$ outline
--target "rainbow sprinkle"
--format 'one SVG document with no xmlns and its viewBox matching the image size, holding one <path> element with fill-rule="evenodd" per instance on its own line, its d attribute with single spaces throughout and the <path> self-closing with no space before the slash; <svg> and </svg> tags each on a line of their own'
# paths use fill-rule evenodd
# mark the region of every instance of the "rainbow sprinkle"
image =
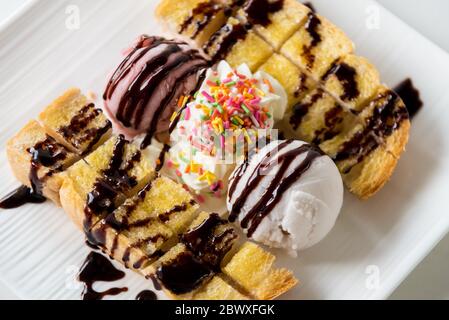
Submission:
<svg viewBox="0 0 449 320">
<path fill-rule="evenodd" d="M 263 99 L 266 95 L 259 87 L 266 86 L 272 94 L 275 90 L 268 79 L 258 80 L 240 74 L 237 70 L 233 70 L 222 81 L 216 71 L 212 72 L 210 78 L 203 85 L 202 89 L 194 95 L 194 101 L 187 105 L 189 97 L 181 97 L 178 103 L 179 107 L 185 107 L 182 116 L 182 120 L 191 121 L 197 121 L 191 130 L 180 130 L 181 134 L 185 135 L 191 146 L 193 155 L 202 152 L 213 157 L 220 157 L 226 154 L 235 154 L 234 146 L 236 142 L 252 144 L 256 142 L 258 135 L 257 130 L 271 127 L 273 117 L 269 109 L 261 104 Z M 198 181 L 207 183 L 211 195 L 219 197 L 222 193 L 225 184 L 214 173 L 205 169 L 203 165 L 189 160 L 181 151 L 178 156 L 185 166 L 184 174 L 194 174 L 198 176 Z M 178 176 L 182 176 L 179 164 L 170 163 Z"/>
</svg>

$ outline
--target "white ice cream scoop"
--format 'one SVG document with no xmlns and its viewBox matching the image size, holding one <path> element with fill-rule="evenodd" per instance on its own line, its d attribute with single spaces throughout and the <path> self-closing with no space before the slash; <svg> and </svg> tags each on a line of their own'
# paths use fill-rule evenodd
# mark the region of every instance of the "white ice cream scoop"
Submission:
<svg viewBox="0 0 449 320">
<path fill-rule="evenodd" d="M 298 251 L 309 248 L 324 239 L 334 226 L 343 204 L 343 183 L 339 172 L 333 161 L 316 148 L 304 142 L 291 140 L 272 142 L 247 161 L 239 166 L 231 176 L 229 187 L 227 203 L 231 221 L 238 221 L 248 236 L 254 240 L 270 247 L 286 249 L 291 255 L 296 255 Z"/>
</svg>

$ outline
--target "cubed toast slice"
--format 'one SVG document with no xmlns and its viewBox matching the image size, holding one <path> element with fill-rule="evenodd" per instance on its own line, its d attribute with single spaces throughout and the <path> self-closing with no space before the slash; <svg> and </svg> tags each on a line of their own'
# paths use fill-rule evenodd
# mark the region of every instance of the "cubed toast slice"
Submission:
<svg viewBox="0 0 449 320">
<path fill-rule="evenodd" d="M 345 106 L 354 111 L 358 112 L 376 92 L 380 86 L 380 75 L 376 68 L 365 58 L 353 55 L 346 55 L 332 65 L 323 77 L 323 88 L 333 96 L 341 101 Z"/>
<path fill-rule="evenodd" d="M 221 265 L 227 262 L 230 254 L 232 254 L 234 246 L 238 240 L 238 236 L 233 226 L 227 221 L 220 218 L 218 214 L 210 214 L 202 211 L 189 228 L 189 230 L 182 235 L 181 240 L 194 255 L 199 258 L 213 269 L 216 270 L 220 270 Z"/>
<path fill-rule="evenodd" d="M 201 289 L 205 285 L 213 278 L 216 272 L 192 253 L 184 244 L 180 243 L 171 249 L 161 258 L 155 263 L 144 271 L 149 276 L 155 275 L 156 279 L 160 282 L 166 294 L 171 298 L 177 300 L 191 300 Z"/>
<path fill-rule="evenodd" d="M 274 269 L 273 265 L 275 257 L 258 246 L 252 243 L 246 242 L 239 251 L 223 269 L 224 273 L 258 300 L 271 300 L 276 298 L 293 288 L 298 282 L 290 271 L 283 269 Z"/>
<path fill-rule="evenodd" d="M 192 299 L 199 290 L 215 275 L 220 272 L 220 267 L 226 260 L 238 238 L 234 229 L 230 223 L 222 219 L 216 214 L 209 214 L 204 212 L 199 214 L 198 218 L 193 222 L 189 228 L 180 238 L 180 243 L 172 249 L 159 260 L 145 270 L 144 273 L 147 276 L 155 275 L 163 287 L 167 291 L 168 295 L 176 299 Z"/>
<path fill-rule="evenodd" d="M 139 149 L 136 145 L 128 141 L 122 136 L 114 136 L 94 152 L 83 159 L 93 170 L 102 174 L 109 184 L 129 197 L 133 196 L 147 184 L 151 180 L 155 177 L 156 173 L 150 162 Z"/>
<path fill-rule="evenodd" d="M 156 176 L 154 169 L 150 166 L 148 161 L 136 146 L 125 140 L 121 135 L 111 139 L 87 157 L 68 169 L 64 176 L 64 182 L 60 192 L 61 200 L 63 207 L 77 225 L 83 228 L 86 232 L 101 219 L 112 212 L 129 197 L 133 196 Z"/>
<path fill-rule="evenodd" d="M 353 126 L 346 131 L 332 139 L 321 144 L 321 149 L 334 159 L 342 174 L 344 182 L 350 191 L 363 199 L 367 199 L 381 189 L 390 178 L 397 164 L 399 158 L 405 148 L 408 141 L 410 126 L 409 116 L 406 107 L 397 94 L 383 86 L 364 109 L 359 118 L 359 123 Z"/>
<path fill-rule="evenodd" d="M 176 239 L 179 234 L 183 233 L 191 222 L 195 218 L 198 207 L 186 190 L 180 185 L 167 178 L 158 177 L 150 183 L 134 197 L 129 199 L 121 206 L 101 222 L 93 227 L 89 234 L 90 241 L 106 251 L 115 259 L 122 262 L 129 267 L 139 270 L 147 264 L 158 258 L 157 254 Z"/>
<path fill-rule="evenodd" d="M 208 300 L 206 301 L 217 300 L 223 301 L 225 300 L 236 301 L 249 300 L 250 298 L 236 290 L 233 286 L 229 284 L 219 276 L 216 276 L 193 295 L 193 300 Z"/>
<path fill-rule="evenodd" d="M 228 8 L 218 1 L 192 0 L 187 1 L 169 0 L 164 0 L 160 2 L 156 11 L 156 15 L 160 18 L 167 24 L 168 29 L 175 30 L 184 37 L 194 40 L 200 48 L 218 30 L 224 25 L 227 19 L 228 12 Z"/>
<path fill-rule="evenodd" d="M 285 126 L 289 127 L 289 130 L 293 131 L 293 135 L 301 140 L 318 145 L 325 141 L 330 140 L 342 132 L 345 128 L 353 125 L 357 120 L 355 115 L 350 112 L 335 99 L 321 88 L 318 88 L 309 93 L 301 102 L 296 104 L 286 116 Z"/>
<path fill-rule="evenodd" d="M 280 52 L 303 70 L 307 71 L 311 75 L 314 80 L 319 81 L 323 75 L 327 72 L 334 61 L 354 51 L 354 45 L 350 39 L 339 29 L 323 17 L 317 14 L 310 12 L 306 22 L 282 47 Z"/>
<path fill-rule="evenodd" d="M 83 160 L 81 160 L 66 171 L 63 175 L 63 182 L 60 191 L 60 196 L 62 207 L 76 225 L 85 232 L 89 232 L 92 227 L 116 208 L 126 199 L 125 195 L 115 190 L 107 184 L 100 172 L 94 170 Z M 101 193 L 101 199 L 98 198 Z"/>
<path fill-rule="evenodd" d="M 179 234 L 185 231 L 195 217 L 199 206 L 194 200 L 192 196 L 179 184 L 170 179 L 163 177 L 158 177 L 147 185 L 137 196 L 132 199 L 115 213 L 117 221 L 123 221 L 125 216 L 128 224 L 139 224 L 140 221 L 144 221 L 148 219 L 153 219 L 159 221 L 169 228 L 175 234 Z M 132 207 L 131 215 L 127 217 L 128 210 L 127 205 Z"/>
<path fill-rule="evenodd" d="M 294 0 L 246 0 L 239 11 L 237 12 L 236 17 L 244 24 L 248 24 L 252 26 L 254 31 L 272 46 L 275 50 L 279 50 L 282 45 L 304 24 L 311 9 Z"/>
<path fill-rule="evenodd" d="M 73 88 L 64 93 L 63 95 L 51 103 L 39 116 L 39 120 L 44 127 L 47 133 L 73 152 L 83 156 L 94 150 L 108 139 L 112 132 L 112 127 L 111 123 L 105 116 L 101 110 L 99 109 L 83 95 L 79 89 Z"/>
<path fill-rule="evenodd" d="M 317 82 L 314 81 L 289 60 L 283 56 L 278 54 L 274 54 L 258 69 L 271 75 L 281 84 L 286 91 L 288 96 L 288 110 L 290 110 L 294 105 L 303 100 L 306 94 L 317 86 Z"/>
<path fill-rule="evenodd" d="M 33 187 L 35 192 L 40 193 L 60 206 L 59 191 L 62 181 L 59 174 L 79 159 L 77 155 L 71 152 L 52 138 L 46 134 L 45 130 L 38 122 L 33 120 L 28 123 L 18 134 L 8 141 L 7 146 L 7 155 L 9 163 L 16 178 L 23 184 L 29 187 Z"/>
<path fill-rule="evenodd" d="M 271 46 L 235 18 L 231 17 L 223 27 L 213 35 L 203 47 L 206 54 L 211 58 L 214 63 L 224 59 L 233 67 L 237 67 L 244 63 L 246 63 L 253 72 L 257 70 L 273 53 Z"/>
</svg>

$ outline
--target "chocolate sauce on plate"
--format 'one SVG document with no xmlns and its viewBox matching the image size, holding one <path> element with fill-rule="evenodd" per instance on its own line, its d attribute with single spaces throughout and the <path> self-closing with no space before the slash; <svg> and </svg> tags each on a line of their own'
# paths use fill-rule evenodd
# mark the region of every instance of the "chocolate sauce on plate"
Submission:
<svg viewBox="0 0 449 320">
<path fill-rule="evenodd" d="M 317 11 L 314 6 L 311 2 L 305 2 L 304 5 L 308 7 L 313 13 L 316 13 Z"/>
<path fill-rule="evenodd" d="M 149 290 L 145 290 L 141 292 L 136 296 L 136 300 L 139 300 L 143 301 L 147 300 L 151 300 L 153 301 L 158 300 L 157 296 L 153 291 Z"/>
<path fill-rule="evenodd" d="M 84 283 L 85 287 L 82 296 L 83 300 L 100 300 L 107 296 L 115 296 L 128 291 L 128 288 L 112 288 L 103 292 L 98 292 L 93 289 L 93 285 L 97 282 L 113 282 L 125 278 L 125 273 L 115 268 L 111 262 L 107 258 L 100 254 L 92 251 L 88 256 L 80 269 L 78 276 L 78 280 Z"/>
<path fill-rule="evenodd" d="M 393 89 L 401 98 L 405 104 L 409 113 L 411 119 L 413 119 L 422 108 L 423 106 L 423 102 L 421 99 L 419 90 L 415 88 L 412 80 L 409 78 L 402 82 L 397 86 Z"/>
<path fill-rule="evenodd" d="M 33 192 L 30 187 L 22 186 L 17 189 L 9 194 L 0 201 L 0 208 L 5 209 L 12 209 L 17 208 L 29 203 L 38 204 L 45 202 L 46 198 L 40 195 Z"/>
</svg>

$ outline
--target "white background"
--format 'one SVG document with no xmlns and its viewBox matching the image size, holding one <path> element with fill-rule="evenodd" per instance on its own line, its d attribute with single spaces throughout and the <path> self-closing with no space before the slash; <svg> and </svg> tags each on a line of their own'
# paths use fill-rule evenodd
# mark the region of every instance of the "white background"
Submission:
<svg viewBox="0 0 449 320">
<path fill-rule="evenodd" d="M 392 297 L 394 299 L 449 299 L 449 277 L 447 277 L 447 270 L 449 270 L 449 235 L 435 249 L 416 269 L 395 292 Z M 379 0 L 380 3 L 421 33 L 449 52 L 449 20 L 446 15 L 449 13 L 449 1 L 445 0 Z M 28 1 L 26 0 L 0 0 L 0 25 L 9 19 L 22 6 Z M 13 299 L 15 296 L 10 290 L 0 283 L 0 299 Z"/>
</svg>

